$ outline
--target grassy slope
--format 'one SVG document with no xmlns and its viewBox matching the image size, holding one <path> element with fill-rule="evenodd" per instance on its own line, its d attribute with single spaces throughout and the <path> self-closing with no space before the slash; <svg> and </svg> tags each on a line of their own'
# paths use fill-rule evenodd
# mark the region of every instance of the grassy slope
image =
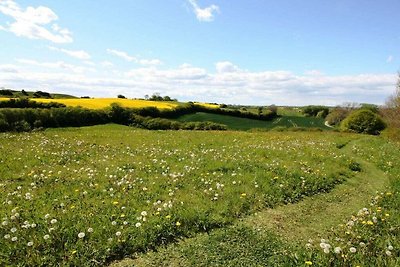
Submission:
<svg viewBox="0 0 400 267">
<path fill-rule="evenodd" d="M 113 267 L 140 266 L 245 266 L 264 266 L 268 263 L 272 265 L 282 265 L 287 266 L 294 263 L 285 262 L 285 257 L 281 258 L 275 255 L 287 253 L 281 249 L 285 246 L 282 241 L 292 243 L 305 243 L 310 238 L 325 238 L 331 229 L 347 219 L 361 208 L 369 205 L 370 198 L 378 191 L 382 191 L 388 186 L 389 180 L 388 175 L 371 163 L 359 157 L 353 158 L 362 165 L 362 171 L 353 178 L 338 186 L 330 193 L 309 197 L 298 203 L 281 206 L 275 209 L 268 209 L 248 217 L 229 229 L 218 230 L 209 235 L 203 234 L 191 239 L 184 240 L 179 243 L 154 252 L 142 255 L 134 260 L 127 259 L 112 265 Z M 349 143 L 343 150 L 352 155 Z M 355 144 L 366 141 L 361 139 L 350 144 Z"/>
<path fill-rule="evenodd" d="M 242 118 L 238 118 L 230 116 L 225 115 L 213 114 L 198 112 L 199 113 L 185 115 L 179 118 L 179 121 L 210 121 L 227 125 L 229 129 L 238 130 L 248 130 L 253 128 L 268 129 L 272 129 L 278 127 L 316 127 L 324 129 L 330 129 L 324 125 L 324 120 L 322 119 L 306 117 L 294 116 L 283 116 L 276 119 L 272 121 L 264 121 Z"/>
</svg>

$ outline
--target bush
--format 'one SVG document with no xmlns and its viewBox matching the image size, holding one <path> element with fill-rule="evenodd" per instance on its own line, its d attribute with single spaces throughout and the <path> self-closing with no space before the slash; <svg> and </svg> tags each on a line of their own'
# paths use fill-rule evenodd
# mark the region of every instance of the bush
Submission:
<svg viewBox="0 0 400 267">
<path fill-rule="evenodd" d="M 0 132 L 4 132 L 9 130 L 9 125 L 5 119 L 5 118 L 1 113 L 0 115 Z"/>
<path fill-rule="evenodd" d="M 347 131 L 359 133 L 371 134 L 375 135 L 379 134 L 382 130 L 386 128 L 385 122 L 376 114 L 370 110 L 363 109 L 354 111 L 342 122 L 341 126 L 342 130 Z"/>
<path fill-rule="evenodd" d="M 303 112 L 306 116 L 315 117 L 318 115 L 321 118 L 325 118 L 328 114 L 330 109 L 324 106 L 308 106 L 303 109 Z"/>
<path fill-rule="evenodd" d="M 66 107 L 66 105 L 61 103 L 54 102 L 44 103 L 33 101 L 27 98 L 20 98 L 18 99 L 11 99 L 4 101 L 0 101 L 0 108 L 57 108 Z"/>
<path fill-rule="evenodd" d="M 336 108 L 326 116 L 326 120 L 329 125 L 334 126 L 339 125 L 348 115 L 350 111 L 350 110 L 343 108 L 337 107 L 339 108 Z"/>
<path fill-rule="evenodd" d="M 7 89 L 4 89 L 0 90 L 0 95 L 7 96 L 13 96 L 13 92 L 11 90 Z"/>
</svg>

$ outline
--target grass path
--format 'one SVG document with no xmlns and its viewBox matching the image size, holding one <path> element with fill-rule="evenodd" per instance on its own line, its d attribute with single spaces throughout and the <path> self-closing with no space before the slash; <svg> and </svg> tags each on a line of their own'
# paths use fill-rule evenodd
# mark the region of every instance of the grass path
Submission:
<svg viewBox="0 0 400 267">
<path fill-rule="evenodd" d="M 368 206 L 370 198 L 377 191 L 382 191 L 388 185 L 389 179 L 385 173 L 376 168 L 373 164 L 359 158 L 352 158 L 361 164 L 362 170 L 353 178 L 338 186 L 329 193 L 308 197 L 300 202 L 262 211 L 239 221 L 235 227 L 249 227 L 261 232 L 274 232 L 282 239 L 291 243 L 303 243 L 310 238 L 324 237 L 332 228 L 342 223 L 361 208 Z M 216 248 L 215 235 L 201 234 L 195 237 L 183 240 L 179 243 L 171 245 L 158 251 L 140 255 L 134 260 L 128 259 L 112 264 L 111 267 L 144 266 L 207 266 L 207 257 L 213 257 Z M 237 245 L 231 241 L 227 244 L 217 241 L 228 248 L 219 247 L 216 249 L 235 250 Z M 204 258 L 193 259 L 188 253 L 201 253 L 196 250 L 202 251 Z M 251 250 L 252 246 L 246 246 L 238 251 Z M 351 155 L 349 144 L 343 150 Z M 216 230 L 217 235 L 221 235 L 221 230 Z M 256 241 L 245 239 L 251 243 Z"/>
</svg>

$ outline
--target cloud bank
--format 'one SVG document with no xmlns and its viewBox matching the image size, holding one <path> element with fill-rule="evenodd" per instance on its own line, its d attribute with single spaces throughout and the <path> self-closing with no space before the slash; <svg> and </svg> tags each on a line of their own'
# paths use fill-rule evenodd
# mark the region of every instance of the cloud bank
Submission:
<svg viewBox="0 0 400 267">
<path fill-rule="evenodd" d="M 101 97 L 113 97 L 121 93 L 129 97 L 139 97 L 156 92 L 186 101 L 198 101 L 240 104 L 267 105 L 273 104 L 282 105 L 305 105 L 312 104 L 337 105 L 346 102 L 365 102 L 379 104 L 383 104 L 386 98 L 394 91 L 397 74 L 368 74 L 333 76 L 327 75 L 315 70 L 300 75 L 287 71 L 265 71 L 253 72 L 245 70 L 228 61 L 223 61 L 215 63 L 215 70 L 211 71 L 188 64 L 184 64 L 176 68 L 162 69 L 155 66 L 134 68 L 130 70 L 119 70 L 108 62 L 99 63 L 95 69 L 72 65 L 62 62 L 39 62 L 27 59 L 19 59 L 15 65 L 0 65 L 0 82 L 2 86 L 18 89 L 45 90 L 52 92 L 70 93 L 78 96 L 85 95 Z"/>
</svg>

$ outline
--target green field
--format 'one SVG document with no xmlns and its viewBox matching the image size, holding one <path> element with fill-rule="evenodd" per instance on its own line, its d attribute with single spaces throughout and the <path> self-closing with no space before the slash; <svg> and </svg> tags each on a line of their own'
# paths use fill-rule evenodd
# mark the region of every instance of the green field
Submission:
<svg viewBox="0 0 400 267">
<path fill-rule="evenodd" d="M 271 121 L 263 121 L 251 119 L 243 118 L 239 118 L 231 116 L 198 112 L 199 113 L 184 115 L 177 120 L 185 122 L 194 121 L 210 121 L 218 123 L 227 125 L 229 129 L 236 130 L 247 130 L 255 128 L 264 129 L 270 129 L 283 127 L 288 128 L 304 127 L 307 128 L 318 128 L 328 130 L 331 128 L 324 126 L 324 120 L 319 118 L 310 117 L 294 116 L 285 116 L 279 117 Z"/>
<path fill-rule="evenodd" d="M 105 125 L 79 128 L 51 129 L 39 132 L 17 134 L 13 133 L 0 133 L 0 198 L 1 206 L 0 243 L 0 266 L 104 266 L 115 260 L 126 258 L 137 258 L 114 263 L 118 266 L 296 266 L 304 266 L 310 262 L 317 266 L 355 266 L 398 266 L 399 236 L 398 190 L 400 149 L 382 138 L 330 132 L 325 133 L 309 132 L 254 132 L 150 131 L 115 125 Z M 323 242 L 342 246 L 343 252 L 325 254 L 319 246 L 318 238 L 327 238 Z M 351 229 L 342 230 L 339 225 L 351 219 L 354 225 Z M 351 217 L 366 206 L 371 212 Z M 307 248 L 304 240 L 309 238 L 316 240 Z M 357 247 L 357 253 L 349 252 L 350 246 Z"/>
</svg>

